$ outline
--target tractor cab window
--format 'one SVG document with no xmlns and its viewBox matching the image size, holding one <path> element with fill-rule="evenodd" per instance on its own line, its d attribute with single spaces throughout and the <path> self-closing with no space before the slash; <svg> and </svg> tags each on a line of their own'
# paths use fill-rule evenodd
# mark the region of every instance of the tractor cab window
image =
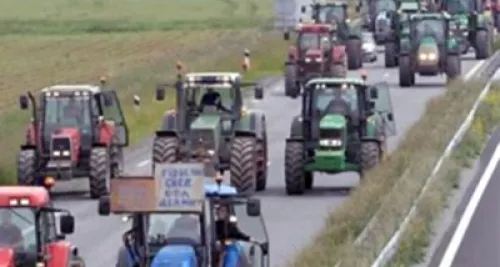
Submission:
<svg viewBox="0 0 500 267">
<path fill-rule="evenodd" d="M 68 127 L 73 128 L 80 129 L 83 133 L 90 132 L 92 127 L 91 114 L 89 104 L 90 96 L 72 96 L 61 96 L 53 97 L 49 96 L 45 97 L 44 114 L 43 123 L 44 121 L 44 134 L 47 138 L 57 129 Z"/>
<path fill-rule="evenodd" d="M 169 239 L 177 239 L 181 238 L 190 240 L 194 244 L 201 244 L 199 216 L 192 214 L 176 214 L 156 213 L 149 215 L 149 226 L 147 235 L 147 239 L 150 244 L 161 243 Z"/>
<path fill-rule="evenodd" d="M 335 22 L 340 23 L 345 21 L 345 10 L 343 6 L 339 5 L 326 5 L 328 6 L 323 6 L 319 8 L 319 21 L 323 22 L 324 23 L 331 23 L 335 21 Z"/>
<path fill-rule="evenodd" d="M 474 7 L 472 6 L 471 1 L 467 0 L 446 0 L 445 3 L 447 12 L 451 14 L 466 13 L 472 11 Z"/>
<path fill-rule="evenodd" d="M 416 21 L 415 30 L 415 34 L 416 40 L 420 40 L 424 37 L 431 36 L 435 38 L 438 43 L 443 43 L 445 38 L 445 30 L 446 26 L 445 24 L 445 20 L 439 19 L 424 19 Z"/>
<path fill-rule="evenodd" d="M 205 87 L 188 88 L 187 98 L 190 103 L 199 107 L 205 94 L 210 94 L 215 93 L 220 95 L 220 100 L 222 105 L 230 110 L 233 104 L 234 93 L 232 89 L 230 88 L 217 87 L 217 86 L 210 87 Z"/>
<path fill-rule="evenodd" d="M 392 0 L 377 0 L 375 6 L 375 10 L 378 15 L 379 12 L 386 11 L 396 11 L 397 7 L 396 8 L 396 3 Z"/>
<path fill-rule="evenodd" d="M 0 210 L 0 248 L 12 248 L 16 254 L 18 253 L 24 255 L 32 255 L 36 256 L 37 248 L 35 226 L 35 213 L 30 207 L 20 207 L 12 208 L 2 207 Z"/>
<path fill-rule="evenodd" d="M 327 33 L 301 33 L 299 37 L 299 47 L 301 51 L 306 51 L 309 49 L 319 49 L 321 48 L 326 49 L 330 49 L 331 47 L 331 37 L 332 39 L 331 34 Z"/>
<path fill-rule="evenodd" d="M 336 85 L 330 85 L 323 89 L 316 89 L 316 96 L 314 101 L 315 103 L 315 109 L 321 112 L 326 112 L 326 109 L 332 101 L 341 100 L 348 105 L 353 112 L 357 111 L 358 109 L 357 88 L 353 85 L 343 85 L 340 84 Z"/>
</svg>

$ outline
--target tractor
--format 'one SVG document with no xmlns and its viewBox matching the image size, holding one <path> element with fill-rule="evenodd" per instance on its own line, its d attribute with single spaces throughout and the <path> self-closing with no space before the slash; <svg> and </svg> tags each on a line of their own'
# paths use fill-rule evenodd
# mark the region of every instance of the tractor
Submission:
<svg viewBox="0 0 500 267">
<path fill-rule="evenodd" d="M 290 47 L 288 53 L 288 57 L 285 63 L 285 96 L 297 97 L 300 93 L 302 87 L 310 78 L 327 76 L 330 77 L 345 77 L 347 73 L 346 66 L 346 47 L 339 40 L 335 30 L 331 25 L 325 24 L 308 24 L 297 27 L 297 37 L 296 44 Z M 284 37 L 286 41 L 291 37 L 286 32 Z M 361 50 L 357 56 L 361 58 Z"/>
<path fill-rule="evenodd" d="M 451 18 L 445 14 L 441 13 L 422 13 L 411 15 L 409 22 L 409 30 L 406 34 L 401 36 L 400 42 L 399 65 L 399 80 L 400 86 L 405 87 L 411 86 L 415 84 L 415 76 L 417 73 L 423 76 L 435 76 L 441 73 L 446 74 L 448 82 L 460 76 L 461 70 L 460 49 L 457 40 L 449 30 L 449 26 Z"/>
<path fill-rule="evenodd" d="M 358 172 L 362 178 L 364 172 L 374 167 L 383 159 L 387 152 L 387 138 L 396 134 L 396 130 L 393 115 L 388 84 L 384 82 L 372 85 L 366 83 L 366 75 L 361 78 L 319 78 L 310 80 L 306 85 L 302 99 L 301 115 L 295 116 L 291 124 L 290 136 L 286 139 L 285 156 L 285 181 L 287 195 L 299 195 L 304 194 L 306 190 L 312 189 L 314 180 L 314 172 L 320 172 L 334 174 L 345 172 Z"/>
<path fill-rule="evenodd" d="M 88 177 L 90 186 L 90 197 L 94 200 L 107 193 L 107 187 L 108 179 L 118 176 L 123 168 L 123 148 L 127 146 L 129 141 L 127 125 L 121 109 L 119 98 L 114 90 L 104 90 L 105 81 L 101 80 L 101 85 L 76 84 L 72 85 L 54 85 L 41 90 L 38 103 L 35 94 L 30 92 L 19 97 L 20 109 L 27 110 L 31 104 L 32 120 L 26 134 L 26 142 L 21 146 L 17 165 L 18 173 L 18 185 L 43 185 L 45 179 L 65 180 Z"/>
<path fill-rule="evenodd" d="M 497 30 L 497 32 L 500 31 L 500 1 L 498 0 L 484 0 L 483 3 L 485 6 L 485 10 L 491 10 L 491 14 L 493 17 L 493 19 L 494 25 Z"/>
<path fill-rule="evenodd" d="M 378 36 L 380 44 L 381 42 L 380 38 L 383 37 L 390 27 L 389 23 L 390 23 L 392 15 L 396 12 L 399 2 L 395 0 L 360 0 L 356 6 L 356 12 L 362 12 L 364 20 L 363 23 L 364 27 L 368 28 L 369 31 L 374 32 L 374 35 Z"/>
<path fill-rule="evenodd" d="M 85 267 L 85 262 L 79 255 L 77 248 L 69 242 L 65 240 L 65 235 L 72 234 L 74 230 L 74 218 L 69 211 L 53 207 L 49 194 L 46 188 L 39 186 L 2 186 L 0 189 L 0 211 L 2 218 L 9 218 L 13 226 L 20 230 L 22 234 L 22 239 L 21 243 L 11 244 L 6 232 L 2 232 L 0 250 L 0 266 L 29 266 L 66 267 Z M 56 217 L 59 217 L 59 229 L 56 228 Z"/>
<path fill-rule="evenodd" d="M 398 12 L 391 17 L 392 20 L 390 24 L 391 26 L 391 30 L 390 34 L 386 40 L 384 45 L 385 45 L 384 53 L 385 57 L 385 67 L 389 68 L 398 66 L 399 52 L 400 39 L 402 35 L 407 35 L 409 32 L 409 19 L 412 14 L 423 12 L 424 10 L 419 1 L 405 0 L 407 1 L 400 2 Z"/>
<path fill-rule="evenodd" d="M 264 99 L 263 88 L 255 83 L 246 83 L 242 81 L 242 74 L 235 72 L 206 72 L 182 74 L 182 65 L 177 65 L 179 73 L 175 84 L 158 84 L 156 91 L 156 100 L 163 101 L 166 97 L 166 87 L 175 87 L 175 95 L 176 109 L 165 113 L 160 130 L 156 131 L 152 152 L 153 171 L 157 163 L 174 162 L 189 153 L 193 158 L 203 158 L 213 163 L 216 170 L 222 173 L 229 169 L 231 185 L 235 186 L 240 193 L 252 194 L 256 191 L 261 191 L 266 189 L 267 175 L 268 150 L 267 143 L 266 118 L 262 111 L 256 110 L 249 110 L 243 103 L 245 91 L 241 88 L 254 86 L 254 99 Z M 213 90 L 220 95 L 219 103 L 224 106 L 225 111 L 215 106 L 202 105 L 204 95 Z"/>
<path fill-rule="evenodd" d="M 449 24 L 449 29 L 459 42 L 459 45 L 461 54 L 466 54 L 471 46 L 475 51 L 475 55 L 476 59 L 485 59 L 491 56 L 492 52 L 493 52 L 494 32 L 493 20 L 489 11 L 484 4 L 482 0 L 443 0 L 441 3 L 441 11 L 445 11 L 452 16 L 452 23 Z"/>
<path fill-rule="evenodd" d="M 205 181 L 203 165 L 190 160 L 186 162 L 158 164 L 154 177 L 127 177 L 111 180 L 110 196 L 100 198 L 98 211 L 101 216 L 107 216 L 111 213 L 124 215 L 123 221 L 131 224 L 130 229 L 123 233 L 122 244 L 118 249 L 116 267 L 144 266 L 159 267 L 167 263 L 171 266 L 198 267 L 218 266 L 225 267 L 269 267 L 269 241 L 261 210 L 260 200 L 239 195 L 234 187 L 223 184 L 219 178 L 216 183 L 212 181 Z M 242 231 L 253 238 L 250 242 L 230 239 L 218 240 L 216 231 L 216 212 L 223 205 L 227 211 L 226 224 L 237 224 Z"/>
<path fill-rule="evenodd" d="M 310 6 L 312 15 L 312 20 L 318 24 L 331 24 L 336 33 L 336 38 L 346 47 L 347 57 L 348 70 L 356 70 L 362 67 L 363 63 L 362 50 L 362 37 L 361 28 L 355 22 L 351 22 L 348 16 L 348 6 L 346 2 L 334 1 L 334 2 L 323 4 L 315 3 Z M 306 6 L 301 6 L 301 12 L 306 13 Z"/>
</svg>

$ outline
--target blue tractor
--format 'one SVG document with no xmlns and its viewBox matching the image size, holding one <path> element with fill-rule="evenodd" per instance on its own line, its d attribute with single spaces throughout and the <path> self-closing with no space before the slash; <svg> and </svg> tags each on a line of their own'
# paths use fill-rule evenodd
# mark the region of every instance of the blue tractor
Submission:
<svg viewBox="0 0 500 267">
<path fill-rule="evenodd" d="M 199 179 L 203 185 L 199 185 L 199 181 L 190 184 L 194 187 L 204 188 L 200 197 L 196 199 L 196 206 L 184 207 L 177 204 L 185 204 L 189 202 L 184 199 L 171 200 L 168 208 L 155 208 L 155 200 L 158 204 L 158 184 L 153 177 L 124 177 L 111 180 L 109 196 L 101 197 L 99 201 L 99 214 L 105 216 L 111 213 L 125 215 L 124 219 L 131 222 L 131 228 L 123 234 L 123 246 L 118 249 L 117 267 L 141 267 L 145 266 L 154 267 L 164 266 L 197 267 L 219 266 L 224 267 L 270 267 L 268 234 L 260 210 L 260 200 L 238 195 L 236 188 L 216 182 Z M 247 242 L 234 240 L 217 240 L 215 230 L 215 208 L 221 205 L 228 207 L 230 223 L 237 223 L 238 227 L 258 241 Z"/>
</svg>

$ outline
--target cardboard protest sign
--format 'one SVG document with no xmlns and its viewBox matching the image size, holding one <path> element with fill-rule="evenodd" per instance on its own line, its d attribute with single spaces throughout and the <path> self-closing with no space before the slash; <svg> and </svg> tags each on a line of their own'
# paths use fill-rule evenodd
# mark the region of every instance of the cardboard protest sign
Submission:
<svg viewBox="0 0 500 267">
<path fill-rule="evenodd" d="M 110 203 L 112 212 L 147 212 L 156 210 L 155 183 L 153 177 L 121 177 L 123 178 L 111 179 L 110 184 Z"/>
</svg>

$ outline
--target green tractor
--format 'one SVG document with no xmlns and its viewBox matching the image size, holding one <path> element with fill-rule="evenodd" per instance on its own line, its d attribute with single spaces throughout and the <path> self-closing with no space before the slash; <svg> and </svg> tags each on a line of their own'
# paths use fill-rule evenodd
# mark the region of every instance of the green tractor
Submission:
<svg viewBox="0 0 500 267">
<path fill-rule="evenodd" d="M 400 42 L 400 37 L 409 34 L 409 19 L 411 15 L 423 11 L 420 1 L 406 0 L 399 3 L 399 7 L 398 12 L 391 17 L 391 33 L 384 43 L 385 47 L 384 51 L 385 59 L 385 67 L 390 68 L 395 67 L 399 65 L 398 58 L 399 60 Z"/>
<path fill-rule="evenodd" d="M 285 158 L 285 181 L 287 195 L 300 195 L 313 187 L 314 172 L 322 172 L 332 174 L 351 171 L 358 172 L 362 176 L 363 172 L 376 166 L 387 153 L 387 138 L 396 134 L 396 130 L 390 97 L 389 86 L 385 82 L 372 85 L 366 83 L 366 77 L 361 78 L 314 78 L 307 83 L 303 94 L 301 115 L 294 117 L 291 126 L 290 137 L 286 139 Z"/>
<path fill-rule="evenodd" d="M 316 2 L 310 5 L 312 19 L 314 23 L 323 24 L 329 24 L 333 25 L 340 41 L 345 45 L 348 59 L 347 64 L 349 70 L 356 70 L 362 68 L 363 64 L 362 45 L 362 40 L 361 25 L 351 21 L 348 17 L 348 6 L 346 2 L 340 1 L 334 1 L 327 3 L 318 3 Z M 306 6 L 301 6 L 301 12 L 304 13 L 307 11 Z"/>
<path fill-rule="evenodd" d="M 442 73 L 446 74 L 448 82 L 454 79 L 461 75 L 461 64 L 459 46 L 457 40 L 449 30 L 449 26 L 451 19 L 447 14 L 439 13 L 422 13 L 410 15 L 409 23 L 409 29 L 400 39 L 399 68 L 399 82 L 401 87 L 408 87 L 415 84 L 415 77 L 417 73 L 423 76 L 435 76 Z"/>
<path fill-rule="evenodd" d="M 485 59 L 491 56 L 493 50 L 494 36 L 494 22 L 490 12 L 486 10 L 482 0 L 441 0 L 441 10 L 450 14 L 454 23 L 450 23 L 450 29 L 459 41 L 460 49 L 461 54 L 466 54 L 471 46 L 474 50 L 476 59 Z"/>
<path fill-rule="evenodd" d="M 212 73 L 189 73 L 185 75 L 179 74 L 174 85 L 176 94 L 176 110 L 168 112 L 163 117 L 161 129 L 156 132 L 153 145 L 153 171 L 156 163 L 175 162 L 180 159 L 191 158 L 213 164 L 214 169 L 222 174 L 228 169 L 230 174 L 230 182 L 241 194 L 249 194 L 266 189 L 267 173 L 267 143 L 266 120 L 264 113 L 257 110 L 248 110 L 243 103 L 244 94 L 243 87 L 254 86 L 254 98 L 263 100 L 263 88 L 253 83 L 243 83 L 241 74 L 232 72 L 214 72 Z M 160 84 L 156 90 L 156 100 L 163 101 L 166 97 L 165 87 L 173 85 Z M 218 98 L 213 98 L 215 105 L 205 103 L 204 96 L 209 95 L 214 96 L 214 92 L 218 94 Z"/>
</svg>

